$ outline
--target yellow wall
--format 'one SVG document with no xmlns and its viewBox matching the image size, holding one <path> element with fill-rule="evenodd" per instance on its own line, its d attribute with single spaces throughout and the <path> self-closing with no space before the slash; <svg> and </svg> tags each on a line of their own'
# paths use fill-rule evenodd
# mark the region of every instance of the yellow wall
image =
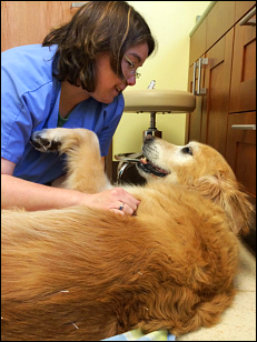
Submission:
<svg viewBox="0 0 257 342">
<path fill-rule="evenodd" d="M 204 12 L 211 1 L 128 1 L 146 20 L 150 28 L 153 35 L 157 41 L 157 51 L 147 59 L 144 65 L 138 70 L 142 75 L 135 86 L 130 88 L 132 90 L 147 88 L 151 80 L 156 80 L 155 89 L 187 90 L 189 59 L 189 34 L 196 22 L 196 17 Z M 140 152 L 142 141 L 142 132 L 149 127 L 150 121 L 150 114 L 146 113 L 141 114 L 131 113 L 124 113 L 113 139 L 113 154 L 131 152 Z M 156 114 L 157 127 L 162 133 L 162 137 L 167 140 L 176 144 L 185 144 L 186 114 Z"/>
</svg>

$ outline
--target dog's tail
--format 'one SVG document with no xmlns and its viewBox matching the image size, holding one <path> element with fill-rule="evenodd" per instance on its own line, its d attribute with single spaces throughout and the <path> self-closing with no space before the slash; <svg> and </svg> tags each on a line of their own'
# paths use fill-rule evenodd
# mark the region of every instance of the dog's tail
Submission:
<svg viewBox="0 0 257 342">
<path fill-rule="evenodd" d="M 157 317 L 141 321 L 137 327 L 141 328 L 144 332 L 149 332 L 161 329 L 165 329 L 176 336 L 179 336 L 196 330 L 202 327 L 209 327 L 218 323 L 221 318 L 222 313 L 231 305 L 236 291 L 234 289 L 230 289 L 225 292 L 216 294 L 211 298 L 207 295 L 201 301 L 198 295 L 187 288 L 180 294 L 180 297 L 174 300 L 174 292 L 170 295 L 166 293 L 166 295 L 159 304 L 155 303 L 155 307 L 154 311 Z"/>
<path fill-rule="evenodd" d="M 178 325 L 171 329 L 173 334 L 177 336 L 199 329 L 201 327 L 208 327 L 212 326 L 216 324 L 221 320 L 222 314 L 231 304 L 233 300 L 236 290 L 232 289 L 227 292 L 217 294 L 210 300 L 198 303 L 195 308 L 195 314 L 187 321 L 180 322 L 176 322 Z"/>
</svg>

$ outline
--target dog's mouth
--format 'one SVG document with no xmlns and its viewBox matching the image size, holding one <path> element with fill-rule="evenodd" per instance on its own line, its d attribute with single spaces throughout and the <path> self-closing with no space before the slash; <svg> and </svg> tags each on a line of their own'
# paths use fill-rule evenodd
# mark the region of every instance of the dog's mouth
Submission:
<svg viewBox="0 0 257 342">
<path fill-rule="evenodd" d="M 146 173 L 150 173 L 154 175 L 159 177 L 163 177 L 167 176 L 170 172 L 152 163 L 148 158 L 144 157 L 142 158 L 141 158 L 137 164 L 137 167 L 141 169 L 142 171 Z"/>
<path fill-rule="evenodd" d="M 156 165 L 141 153 L 140 154 L 134 155 L 133 154 L 134 159 L 133 157 L 132 159 L 132 154 L 124 155 L 126 154 L 118 155 L 114 157 L 118 160 L 122 160 L 120 161 L 124 162 L 126 166 L 128 163 L 135 164 L 136 164 L 136 167 L 146 173 L 151 174 L 152 174 L 159 177 L 163 177 L 167 176 L 170 172 Z"/>
</svg>

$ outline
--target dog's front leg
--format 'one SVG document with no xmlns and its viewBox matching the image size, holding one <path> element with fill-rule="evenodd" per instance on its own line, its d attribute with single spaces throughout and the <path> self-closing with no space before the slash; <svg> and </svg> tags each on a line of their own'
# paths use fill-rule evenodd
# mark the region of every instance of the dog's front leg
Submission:
<svg viewBox="0 0 257 342">
<path fill-rule="evenodd" d="M 31 140 L 32 145 L 38 150 L 42 152 L 50 152 L 57 151 L 62 154 L 64 152 L 67 156 L 67 176 L 62 185 L 66 188 L 73 189 L 89 193 L 96 193 L 110 187 L 110 184 L 104 171 L 104 164 L 100 155 L 99 141 L 95 133 L 86 129 L 78 129 L 56 128 L 54 129 L 47 129 L 33 133 Z"/>
</svg>

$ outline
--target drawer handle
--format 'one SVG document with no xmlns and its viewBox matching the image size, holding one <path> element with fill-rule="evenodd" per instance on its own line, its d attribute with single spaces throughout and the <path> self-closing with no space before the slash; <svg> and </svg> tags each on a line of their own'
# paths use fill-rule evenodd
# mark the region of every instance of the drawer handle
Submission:
<svg viewBox="0 0 257 342">
<path fill-rule="evenodd" d="M 231 126 L 232 129 L 245 130 L 252 130 L 256 131 L 256 124 L 235 124 Z"/>
<path fill-rule="evenodd" d="M 208 58 L 199 58 L 199 60 L 193 64 L 193 75 L 192 94 L 195 95 L 204 95 L 207 93 L 207 89 L 205 88 L 200 88 L 201 84 L 202 69 L 202 65 L 208 65 Z M 196 78 L 197 68 L 198 70 L 198 77 L 197 90 L 196 87 Z"/>
<path fill-rule="evenodd" d="M 194 62 L 193 69 L 193 79 L 192 92 L 194 96 L 196 93 L 196 76 L 197 62 Z"/>
<path fill-rule="evenodd" d="M 207 89 L 205 88 L 200 88 L 201 84 L 201 80 L 202 72 L 201 74 L 202 65 L 208 65 L 208 58 L 199 58 L 198 65 L 199 66 L 198 69 L 198 82 L 197 91 L 197 95 L 203 95 L 207 93 Z"/>
<path fill-rule="evenodd" d="M 251 19 L 256 13 L 256 5 L 254 8 L 243 17 L 239 23 L 239 25 L 243 26 L 244 25 L 256 26 L 256 19 Z"/>
</svg>

